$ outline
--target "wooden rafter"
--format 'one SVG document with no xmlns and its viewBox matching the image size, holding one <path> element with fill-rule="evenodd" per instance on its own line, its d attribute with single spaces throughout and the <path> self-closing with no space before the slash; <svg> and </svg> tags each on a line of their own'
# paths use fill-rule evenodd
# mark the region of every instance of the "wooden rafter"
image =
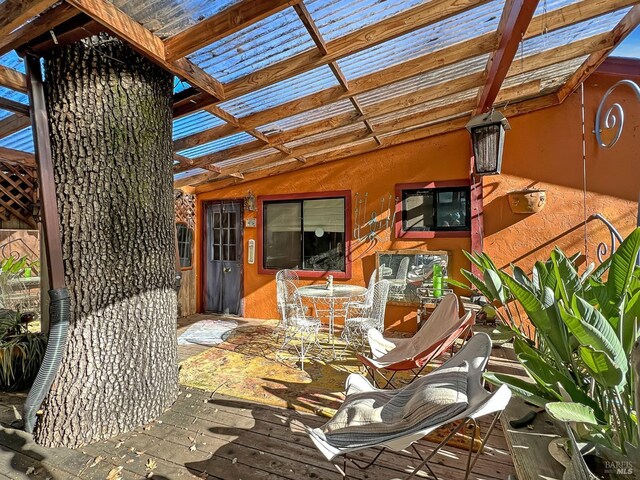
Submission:
<svg viewBox="0 0 640 480">
<path fill-rule="evenodd" d="M 59 0 L 9 0 L 0 4 L 0 39 L 4 39 L 14 30 L 20 27 L 28 21 L 42 13 L 55 4 Z"/>
<path fill-rule="evenodd" d="M 28 106 L 18 102 L 2 97 L 0 97 L 0 109 L 8 110 L 8 111 L 24 116 L 29 116 L 29 110 Z"/>
<path fill-rule="evenodd" d="M 249 26 L 302 0 L 244 0 L 228 8 L 165 40 L 167 62 L 171 61 L 185 56 Z"/>
<path fill-rule="evenodd" d="M 168 62 L 165 58 L 165 46 L 161 39 L 154 35 L 148 30 L 133 20 L 123 12 L 110 3 L 104 0 L 65 0 L 69 3 L 99 23 L 111 33 L 126 42 L 136 50 L 180 78 L 186 79 L 190 84 L 208 93 L 213 98 L 217 100 L 225 99 L 223 85 L 192 63 L 185 59 L 179 59 L 174 62 Z"/>
<path fill-rule="evenodd" d="M 80 12 L 71 5 L 65 3 L 61 3 L 43 13 L 31 21 L 16 29 L 9 34 L 4 36 L 0 36 L 0 56 L 21 46 L 51 30 L 75 16 Z"/>
<path fill-rule="evenodd" d="M 0 147 L 0 158 L 1 160 L 33 166 L 35 165 L 35 160 L 34 155 L 30 153 L 4 147 Z"/>
<path fill-rule="evenodd" d="M 30 120 L 28 116 L 15 114 L 0 120 L 0 139 L 10 135 L 14 133 L 30 126 Z"/>
<path fill-rule="evenodd" d="M 507 0 L 498 28 L 499 44 L 498 48 L 489 58 L 486 69 L 486 84 L 479 90 L 476 107 L 474 114 L 482 113 L 490 109 L 500 90 L 503 82 L 512 64 L 519 45 L 532 19 L 539 0 Z"/>
<path fill-rule="evenodd" d="M 561 88 L 558 93 L 558 97 L 561 102 L 565 100 L 584 80 L 604 62 L 612 50 L 626 38 L 640 23 L 640 5 L 636 5 L 625 15 L 611 33 L 611 44 L 605 48 L 591 54 L 580 67 Z"/>
<path fill-rule="evenodd" d="M 21 92 L 26 93 L 26 79 L 25 75 L 20 72 L 4 66 L 0 65 L 0 85 Z"/>
</svg>

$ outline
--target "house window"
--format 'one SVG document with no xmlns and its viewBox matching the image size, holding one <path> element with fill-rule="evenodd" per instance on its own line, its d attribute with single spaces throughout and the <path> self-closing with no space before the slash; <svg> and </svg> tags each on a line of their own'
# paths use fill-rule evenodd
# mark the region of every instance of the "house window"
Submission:
<svg viewBox="0 0 640 480">
<path fill-rule="evenodd" d="M 176 223 L 177 241 L 180 263 L 181 269 L 192 268 L 192 253 L 193 231 L 184 224 L 182 223 Z"/>
<path fill-rule="evenodd" d="M 401 201 L 397 208 L 399 224 L 396 225 L 396 233 L 398 237 L 426 238 L 436 236 L 453 236 L 468 235 L 471 227 L 470 196 L 470 187 L 467 181 L 459 182 L 436 182 L 419 186 L 414 185 L 400 186 L 398 196 Z"/>
<path fill-rule="evenodd" d="M 281 198 L 261 199 L 262 212 L 262 263 L 265 270 L 293 269 L 301 271 L 322 272 L 347 272 L 346 248 L 347 242 L 347 206 L 348 200 L 346 196 L 334 196 L 312 197 L 306 195 L 302 198 Z"/>
</svg>

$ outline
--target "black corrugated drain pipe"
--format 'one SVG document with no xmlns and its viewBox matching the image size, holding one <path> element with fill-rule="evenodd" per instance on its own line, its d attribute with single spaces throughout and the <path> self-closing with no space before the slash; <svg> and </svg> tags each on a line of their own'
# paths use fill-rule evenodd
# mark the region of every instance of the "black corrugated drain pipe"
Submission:
<svg viewBox="0 0 640 480">
<path fill-rule="evenodd" d="M 35 380 L 30 390 L 23 408 L 24 428 L 26 432 L 33 433 L 36 423 L 37 413 L 44 399 L 48 393 L 59 368 L 66 343 L 70 314 L 70 296 L 66 286 L 58 289 L 49 290 L 49 294 L 51 299 L 49 308 L 50 318 L 50 325 L 48 342 L 44 358 Z"/>
</svg>

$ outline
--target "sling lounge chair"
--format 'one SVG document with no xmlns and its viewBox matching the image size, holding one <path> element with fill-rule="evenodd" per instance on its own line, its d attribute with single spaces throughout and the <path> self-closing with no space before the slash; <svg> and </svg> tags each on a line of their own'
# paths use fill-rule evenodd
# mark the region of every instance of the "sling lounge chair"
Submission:
<svg viewBox="0 0 640 480">
<path fill-rule="evenodd" d="M 386 339 L 378 330 L 370 329 L 367 334 L 372 354 L 372 359 L 361 354 L 358 357 L 377 386 L 383 388 L 389 387 L 397 388 L 392 382 L 398 371 L 411 371 L 414 375 L 409 383 L 417 378 L 429 362 L 438 357 L 450 348 L 456 341 L 470 330 L 475 319 L 474 312 L 467 312 L 464 316 L 460 317 L 457 297 L 453 294 L 446 295 L 425 323 L 412 338 Z"/>
<path fill-rule="evenodd" d="M 475 438 L 478 418 L 493 413 L 494 417 L 477 453 L 473 456 L 473 441 L 469 446 L 464 479 L 468 479 L 487 439 L 493 430 L 502 411 L 510 400 L 511 392 L 505 384 L 492 393 L 484 389 L 482 379 L 491 351 L 491 340 L 487 334 L 480 333 L 469 340 L 459 352 L 438 368 L 409 385 L 397 390 L 386 390 L 374 388 L 363 375 L 352 374 L 346 379 L 346 400 L 331 420 L 321 427 L 307 430 L 310 438 L 326 459 L 331 461 L 346 480 L 348 461 L 362 470 L 374 464 L 385 450 L 402 451 L 411 447 L 422 462 L 404 478 L 410 479 L 424 467 L 437 479 L 428 463 L 453 436 L 469 423 L 472 429 L 471 438 Z M 413 444 L 435 430 L 456 421 L 460 421 L 428 456 L 424 457 Z M 348 455 L 368 448 L 382 448 L 366 465 Z"/>
</svg>

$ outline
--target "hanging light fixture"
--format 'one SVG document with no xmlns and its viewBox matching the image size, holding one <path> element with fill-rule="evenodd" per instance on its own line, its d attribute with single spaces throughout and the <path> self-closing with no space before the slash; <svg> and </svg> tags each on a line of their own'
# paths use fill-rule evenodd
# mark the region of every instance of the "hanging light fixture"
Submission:
<svg viewBox="0 0 640 480">
<path fill-rule="evenodd" d="M 471 135 L 473 147 L 475 166 L 474 164 L 475 175 L 482 176 L 499 174 L 501 170 L 503 150 L 505 131 L 510 129 L 509 121 L 499 112 L 492 110 L 491 112 L 479 115 L 471 119 L 466 126 Z"/>
</svg>

